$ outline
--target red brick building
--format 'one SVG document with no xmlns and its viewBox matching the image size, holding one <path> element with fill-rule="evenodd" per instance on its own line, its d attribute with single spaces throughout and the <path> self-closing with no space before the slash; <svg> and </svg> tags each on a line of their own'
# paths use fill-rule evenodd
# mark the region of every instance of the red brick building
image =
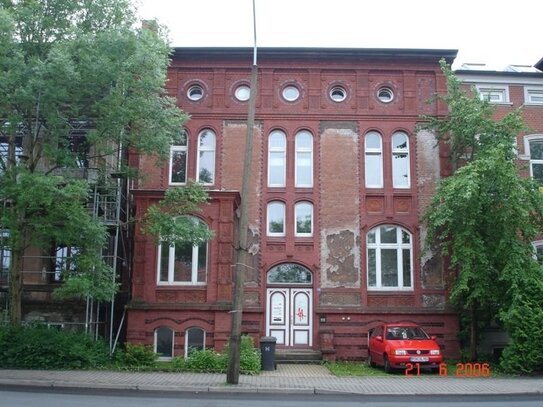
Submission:
<svg viewBox="0 0 543 407">
<path fill-rule="evenodd" d="M 366 359 L 368 330 L 385 321 L 411 321 L 419 323 L 437 338 L 447 357 L 458 356 L 457 317 L 447 305 L 447 277 L 440 259 L 422 250 L 424 230 L 418 222 L 444 168 L 433 134 L 415 129 L 421 114 L 444 115 L 448 110 L 440 103 L 426 103 L 433 94 L 447 90 L 438 62 L 441 57 L 452 63 L 457 51 L 441 50 L 267 48 L 258 52 L 258 82 L 249 219 L 251 264 L 246 273 L 245 298 L 242 331 L 256 338 L 275 335 L 279 349 L 314 349 L 330 359 Z M 241 187 L 252 49 L 176 48 L 169 71 L 167 87 L 178 100 L 179 107 L 191 115 L 181 143 L 173 147 L 170 162 L 158 168 L 151 157 L 133 157 L 132 162 L 147 175 L 132 188 L 136 215 L 142 215 L 149 205 L 160 199 L 167 188 L 183 185 L 192 178 L 206 184 L 212 199 L 194 219 L 207 225 L 216 233 L 212 241 L 198 247 L 162 247 L 136 229 L 132 279 L 132 297 L 128 307 L 127 341 L 152 344 L 164 356 L 183 356 L 190 346 L 223 348 L 230 334 L 234 248 L 238 216 L 236 211 Z"/>
</svg>

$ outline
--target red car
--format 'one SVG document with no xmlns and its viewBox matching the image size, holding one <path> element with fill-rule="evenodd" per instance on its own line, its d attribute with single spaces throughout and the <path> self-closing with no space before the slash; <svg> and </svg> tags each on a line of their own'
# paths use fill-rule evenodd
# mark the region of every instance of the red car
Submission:
<svg viewBox="0 0 543 407">
<path fill-rule="evenodd" d="M 421 327 L 415 324 L 405 323 L 396 323 L 394 324 L 385 324 L 377 327 L 370 331 L 368 345 L 368 359 L 367 361 L 370 366 L 380 365 L 384 366 L 385 372 L 390 372 L 394 369 L 405 369 L 408 364 L 414 365 L 419 364 L 421 369 L 425 368 L 437 371 L 443 360 L 442 352 L 434 337 L 430 337 Z"/>
</svg>

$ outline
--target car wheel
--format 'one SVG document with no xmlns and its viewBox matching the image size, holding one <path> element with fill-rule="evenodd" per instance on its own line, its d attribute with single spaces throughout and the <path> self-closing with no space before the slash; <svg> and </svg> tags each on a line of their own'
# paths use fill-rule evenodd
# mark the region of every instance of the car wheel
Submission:
<svg viewBox="0 0 543 407">
<path fill-rule="evenodd" d="M 389 362 L 387 355 L 384 355 L 383 359 L 384 369 L 385 373 L 391 373 L 392 371 L 392 369 Z"/>
<path fill-rule="evenodd" d="M 373 367 L 377 366 L 376 365 L 373 361 L 370 353 L 368 353 L 368 355 L 367 362 L 368 366 Z"/>
</svg>

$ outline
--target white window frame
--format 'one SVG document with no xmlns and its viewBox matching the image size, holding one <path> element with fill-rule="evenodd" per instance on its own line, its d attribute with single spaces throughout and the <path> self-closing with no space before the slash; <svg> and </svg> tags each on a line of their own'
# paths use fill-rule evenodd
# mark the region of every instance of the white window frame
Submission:
<svg viewBox="0 0 543 407">
<path fill-rule="evenodd" d="M 384 181 L 383 180 L 383 137 L 379 132 L 375 131 L 370 131 L 364 136 L 365 160 L 364 175 L 365 173 L 365 184 L 366 188 L 383 188 Z M 378 169 L 380 177 L 380 184 L 370 184 L 368 178 L 369 170 L 369 165 L 368 156 L 379 156 L 379 167 Z M 379 137 L 380 144 L 380 148 L 367 148 L 367 140 L 368 136 L 375 134 Z"/>
<path fill-rule="evenodd" d="M 539 240 L 537 241 L 533 241 L 532 244 L 534 250 L 534 254 L 533 255 L 535 260 L 537 260 L 537 250 L 538 248 L 542 248 L 543 250 L 543 240 Z"/>
<path fill-rule="evenodd" d="M 188 354 L 189 348 L 188 350 L 189 335 L 189 331 L 195 329 L 201 330 L 203 333 L 203 350 L 207 349 L 206 348 L 206 330 L 197 326 L 192 326 L 194 327 L 187 328 L 185 331 L 185 336 L 184 334 L 185 339 L 184 344 L 184 354 L 185 360 L 188 356 Z"/>
<path fill-rule="evenodd" d="M 543 105 L 543 86 L 525 86 L 524 89 L 524 96 L 525 100 L 524 104 L 527 105 L 532 105 L 539 106 Z M 532 100 L 532 96 L 534 96 L 534 95 L 539 98 L 541 98 L 541 100 L 536 101 Z"/>
<path fill-rule="evenodd" d="M 76 271 L 76 266 L 73 260 L 73 257 L 78 255 L 80 251 L 79 247 L 71 246 L 56 246 L 55 248 L 54 261 L 51 279 L 49 279 L 53 282 L 63 282 L 63 273 L 71 273 Z"/>
<path fill-rule="evenodd" d="M 242 84 L 238 86 L 237 86 L 234 92 L 235 99 L 241 102 L 245 102 L 249 100 L 250 98 L 250 86 L 246 84 Z"/>
<path fill-rule="evenodd" d="M 300 201 L 295 204 L 294 217 L 294 224 L 295 236 L 300 237 L 309 237 L 313 236 L 314 224 L 314 207 L 312 203 L 308 201 Z M 310 225 L 311 232 L 309 233 L 302 233 L 298 232 L 297 224 L 298 214 L 298 209 L 303 205 L 307 205 L 310 209 L 310 213 L 311 227 Z"/>
<path fill-rule="evenodd" d="M 488 100 L 489 103 L 496 104 L 510 104 L 509 91 L 509 86 L 505 85 L 489 84 L 477 84 L 476 88 L 479 94 L 479 97 L 483 100 Z M 493 95 L 498 95 L 498 100 L 492 100 L 489 96 L 495 94 Z"/>
<path fill-rule="evenodd" d="M 295 139 L 295 186 L 298 188 L 309 188 L 313 187 L 313 135 L 308 131 L 303 130 L 297 133 Z M 298 173 L 300 158 L 299 160 L 299 155 L 305 154 L 309 153 L 310 157 L 310 179 L 308 183 L 301 183 L 298 178 Z M 311 142 L 311 147 L 300 147 L 298 143 L 299 137 L 304 135 L 309 135 Z"/>
<path fill-rule="evenodd" d="M 366 236 L 366 245 L 367 243 L 366 255 L 367 285 L 368 291 L 413 291 L 414 284 L 413 265 L 413 235 L 407 230 L 397 225 L 389 224 L 387 225 L 379 225 L 369 231 Z M 390 287 L 382 286 L 381 257 L 381 249 L 395 249 L 397 253 L 398 286 Z M 410 257 L 409 261 L 410 267 L 410 286 L 403 287 L 403 249 L 409 249 Z M 381 243 L 380 232 L 382 227 L 396 227 L 396 243 Z M 376 277 L 376 286 L 369 286 L 369 273 L 370 269 L 369 260 L 369 249 L 375 249 L 376 253 L 375 259 Z M 402 243 L 402 232 L 406 232 L 409 236 L 409 243 Z M 375 231 L 375 243 L 368 243 L 369 234 Z"/>
<path fill-rule="evenodd" d="M 272 201 L 268 202 L 267 207 L 267 236 L 274 237 L 284 237 L 286 234 L 286 205 L 284 202 L 275 200 L 277 201 Z M 281 232 L 271 232 L 270 229 L 270 212 L 271 208 L 276 205 L 281 206 L 282 210 L 283 227 L 283 231 Z"/>
<path fill-rule="evenodd" d="M 168 281 L 161 281 L 160 278 L 161 269 L 160 267 L 162 259 L 162 242 L 158 247 L 158 256 L 157 279 L 157 285 L 163 286 L 166 285 L 198 285 L 202 286 L 207 284 L 208 260 L 208 243 L 205 248 L 206 252 L 205 273 L 206 281 L 198 281 L 198 257 L 200 248 L 196 245 L 192 245 L 191 277 L 191 281 L 174 281 L 175 267 L 175 245 L 170 245 L 168 255 Z"/>
<path fill-rule="evenodd" d="M 393 188 L 402 189 L 407 189 L 411 187 L 410 176 L 411 169 L 410 160 L 410 150 L 409 146 L 410 142 L 410 139 L 407 133 L 402 131 L 398 131 L 393 134 L 391 139 L 392 159 L 392 176 Z M 407 155 L 407 180 L 406 184 L 396 185 L 395 180 L 395 176 L 394 171 L 395 173 L 394 161 L 395 157 L 401 155 Z M 404 135 L 406 139 L 406 149 L 401 149 L 395 148 L 394 144 L 394 135 Z"/>
<path fill-rule="evenodd" d="M 184 144 L 175 144 L 170 147 L 169 175 L 169 185 L 186 185 L 187 180 L 188 176 L 187 170 L 188 164 L 188 136 L 185 132 L 183 136 L 184 138 Z M 174 155 L 179 152 L 185 152 L 185 182 L 176 182 L 172 181 L 173 159 Z"/>
<path fill-rule="evenodd" d="M 0 229 L 0 271 L 8 271 L 11 265 L 11 248 L 7 245 L 7 241 L 10 235 L 8 229 Z"/>
<path fill-rule="evenodd" d="M 285 187 L 286 183 L 286 158 L 287 140 L 286 135 L 283 131 L 279 130 L 274 130 L 269 134 L 268 139 L 268 187 Z M 282 183 L 275 183 L 275 184 L 271 182 L 271 161 L 272 153 L 282 153 L 281 156 L 283 161 L 282 176 Z M 282 135 L 283 145 L 282 147 L 271 147 L 271 140 L 274 135 Z"/>
<path fill-rule="evenodd" d="M 205 242 L 205 281 L 198 281 L 198 259 L 200 248 L 197 244 L 192 246 L 191 269 L 191 281 L 174 281 L 175 267 L 175 245 L 170 245 L 168 252 L 168 281 L 161 281 L 162 244 L 168 244 L 161 242 L 157 248 L 157 285 L 161 286 L 176 285 L 194 285 L 203 286 L 207 284 L 208 275 L 209 253 L 209 246 L 208 242 Z M 195 217 L 189 217 L 197 222 L 205 223 L 203 221 Z"/>
<path fill-rule="evenodd" d="M 533 141 L 539 141 L 543 142 L 543 134 L 531 134 L 533 135 L 528 135 L 524 136 L 524 146 L 525 156 L 528 161 L 529 161 L 529 165 L 530 177 L 534 178 L 533 177 L 533 171 L 532 164 L 539 164 L 543 165 L 543 159 L 532 159 L 531 156 L 531 152 L 530 143 Z"/>
<path fill-rule="evenodd" d="M 168 329 L 171 333 L 172 336 L 171 341 L 172 343 L 171 356 L 160 356 L 159 355 L 158 360 L 165 361 L 171 360 L 175 357 L 174 353 L 175 345 L 175 331 L 171 328 L 166 326 L 162 326 L 157 328 L 154 330 L 154 352 L 158 354 L 158 331 L 161 329 Z"/>
<path fill-rule="evenodd" d="M 199 133 L 198 140 L 197 166 L 197 177 L 198 181 L 204 185 L 213 185 L 215 182 L 216 158 L 216 149 L 217 137 L 215 132 L 208 128 L 203 130 Z M 211 152 L 213 158 L 211 172 L 210 170 L 212 180 L 209 182 L 202 182 L 200 179 L 200 173 L 201 169 L 200 155 L 201 152 Z M 204 134 L 208 134 L 213 135 L 213 146 L 201 146 L 200 142 L 201 138 Z"/>
</svg>

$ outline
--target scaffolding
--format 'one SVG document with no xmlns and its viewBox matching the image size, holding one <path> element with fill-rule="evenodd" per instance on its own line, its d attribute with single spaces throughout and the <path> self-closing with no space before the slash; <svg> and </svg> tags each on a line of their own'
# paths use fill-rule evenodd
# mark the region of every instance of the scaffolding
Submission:
<svg viewBox="0 0 543 407">
<path fill-rule="evenodd" d="M 53 175 L 62 175 L 72 179 L 85 179 L 92 190 L 86 206 L 91 216 L 105 225 L 108 233 L 107 243 L 101 253 L 103 261 L 112 269 L 115 284 L 120 276 L 122 268 L 129 269 L 128 216 L 129 211 L 128 182 L 120 172 L 124 152 L 122 145 L 112 146 L 107 156 L 90 157 L 86 139 L 88 132 L 92 127 L 92 123 L 85 121 L 72 121 L 70 125 L 70 148 L 74 154 L 75 160 L 73 167 L 50 170 Z M 51 293 L 55 283 L 62 283 L 62 271 L 71 271 L 70 260 L 77 248 L 60 248 L 55 248 L 49 253 L 44 253 L 38 250 L 28 250 L 23 257 L 23 288 L 26 294 L 25 303 L 30 297 L 30 302 L 52 303 Z M 66 329 L 83 329 L 90 335 L 96 338 L 100 335 L 108 340 L 112 351 L 119 336 L 123 319 L 120 315 L 119 299 L 115 294 L 109 303 L 102 303 L 88 296 L 82 305 L 84 318 L 78 316 L 76 321 L 53 317 L 62 313 L 44 312 L 42 316 L 33 314 L 30 319 L 44 323 L 51 327 Z M 9 279 L 10 249 L 6 242 L 10 231 L 0 229 L 0 307 L 7 317 L 9 310 L 9 297 L 8 293 Z M 119 308 L 118 316 L 115 308 Z M 65 311 L 64 318 L 69 313 Z"/>
</svg>

